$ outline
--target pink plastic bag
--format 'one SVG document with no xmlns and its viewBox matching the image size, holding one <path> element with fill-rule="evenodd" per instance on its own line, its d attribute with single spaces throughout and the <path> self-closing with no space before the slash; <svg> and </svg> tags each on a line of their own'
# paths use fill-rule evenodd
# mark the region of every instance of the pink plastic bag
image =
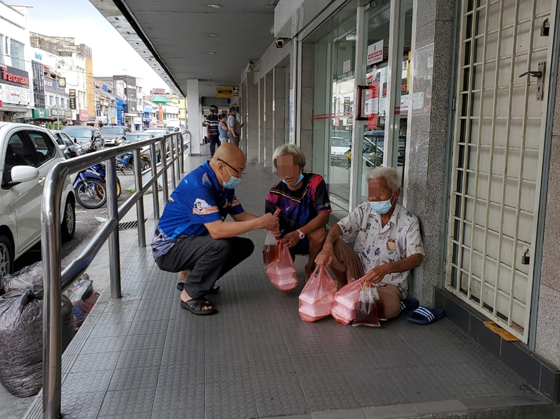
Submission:
<svg viewBox="0 0 560 419">
<path fill-rule="evenodd" d="M 284 245 L 280 250 L 280 260 L 267 266 L 266 272 L 273 285 L 280 290 L 285 291 L 291 290 L 297 287 L 298 281 L 297 275 L 293 260 L 286 245 Z"/>
<path fill-rule="evenodd" d="M 356 318 L 356 307 L 358 303 L 363 284 L 363 279 L 359 279 L 344 286 L 335 294 L 334 301 L 331 311 L 332 316 L 339 322 L 345 325 L 349 324 Z"/>
<path fill-rule="evenodd" d="M 336 284 L 326 269 L 322 267 L 318 266 L 315 270 L 300 294 L 299 299 L 299 313 L 302 320 L 310 322 L 313 322 L 329 316 L 336 291 Z"/>
</svg>

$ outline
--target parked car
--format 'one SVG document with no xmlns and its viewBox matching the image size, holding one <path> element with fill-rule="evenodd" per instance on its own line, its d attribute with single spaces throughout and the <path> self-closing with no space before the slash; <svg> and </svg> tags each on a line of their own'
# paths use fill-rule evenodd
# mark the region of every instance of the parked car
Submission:
<svg viewBox="0 0 560 419">
<path fill-rule="evenodd" d="M 367 141 L 379 147 L 383 152 L 384 146 L 385 130 L 369 130 L 364 133 L 364 147 Z M 399 166 L 403 166 L 404 162 L 406 142 L 406 136 L 400 136 L 398 141 L 397 160 Z"/>
<path fill-rule="evenodd" d="M 350 148 L 350 143 L 344 139 L 340 137 L 331 137 L 331 161 L 334 165 L 344 162 L 345 158 L 345 154 Z"/>
<path fill-rule="evenodd" d="M 149 139 L 154 138 L 153 134 L 146 131 L 136 131 L 138 132 L 133 132 L 126 134 L 123 144 L 128 144 Z M 156 151 L 156 161 L 159 162 L 161 158 L 161 154 L 160 143 L 155 143 Z M 141 148 L 141 152 L 150 158 L 151 154 L 151 150 L 150 146 L 146 146 Z"/>
<path fill-rule="evenodd" d="M 12 272 L 15 260 L 41 240 L 41 207 L 44 183 L 47 175 L 55 164 L 65 158 L 49 130 L 31 125 L 0 122 L 0 277 Z M 64 180 L 61 210 L 61 230 L 63 239 L 68 240 L 74 236 L 75 228 L 75 199 L 71 180 L 68 175 Z"/>
<path fill-rule="evenodd" d="M 62 151 L 65 157 L 68 158 L 76 157 L 83 153 L 83 149 L 82 146 L 73 141 L 65 132 L 53 130 L 52 133 L 59 147 Z"/>
<path fill-rule="evenodd" d="M 103 126 L 100 131 L 101 135 L 103 138 L 105 147 L 109 147 L 121 145 L 124 138 L 127 133 L 124 126 Z"/>
<path fill-rule="evenodd" d="M 97 128 L 84 126 L 68 126 L 64 127 L 62 131 L 69 135 L 72 139 L 83 147 L 85 151 L 96 151 L 103 147 L 103 138 L 100 132 Z"/>
</svg>

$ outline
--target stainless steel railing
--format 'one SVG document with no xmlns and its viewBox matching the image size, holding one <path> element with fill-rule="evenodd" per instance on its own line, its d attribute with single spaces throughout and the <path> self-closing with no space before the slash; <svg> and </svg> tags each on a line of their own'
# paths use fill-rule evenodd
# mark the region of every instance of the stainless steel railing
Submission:
<svg viewBox="0 0 560 419">
<path fill-rule="evenodd" d="M 62 343 L 61 320 L 61 291 L 86 270 L 105 242 L 109 243 L 110 288 L 112 298 L 122 298 L 118 222 L 135 204 L 138 218 L 138 246 L 146 247 L 143 193 L 151 187 L 153 192 L 154 218 L 159 219 L 158 178 L 162 178 L 163 197 L 165 203 L 169 196 L 168 179 L 168 169 L 172 168 L 171 181 L 174 190 L 184 168 L 184 153 L 185 147 L 184 134 L 191 135 L 187 131 L 170 134 L 163 137 L 146 140 L 101 151 L 57 163 L 47 177 L 45 184 L 42 203 L 42 234 L 41 243 L 44 283 L 43 352 L 43 417 L 49 419 L 58 419 L 61 415 L 61 371 Z M 79 171 L 102 162 L 106 163 L 107 183 L 107 220 L 90 241 L 78 258 L 62 271 L 61 266 L 61 206 L 64 181 L 67 174 Z M 117 200 L 116 185 L 116 156 L 129 151 L 134 151 L 135 192 L 119 209 Z M 151 150 L 151 178 L 143 184 L 142 180 L 140 149 L 148 144 Z M 160 144 L 161 164 L 157 164 L 156 143 Z"/>
</svg>

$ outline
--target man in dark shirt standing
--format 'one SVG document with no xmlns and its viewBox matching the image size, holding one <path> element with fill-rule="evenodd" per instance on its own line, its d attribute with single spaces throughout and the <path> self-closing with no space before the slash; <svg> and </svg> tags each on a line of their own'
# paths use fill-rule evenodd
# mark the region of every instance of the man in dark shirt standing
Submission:
<svg viewBox="0 0 560 419">
<path fill-rule="evenodd" d="M 209 138 L 210 144 L 210 154 L 212 158 L 217 147 L 220 147 L 221 143 L 219 137 L 219 124 L 218 109 L 216 105 L 212 105 L 210 108 L 211 114 L 207 116 L 206 123 L 207 137 Z"/>
</svg>

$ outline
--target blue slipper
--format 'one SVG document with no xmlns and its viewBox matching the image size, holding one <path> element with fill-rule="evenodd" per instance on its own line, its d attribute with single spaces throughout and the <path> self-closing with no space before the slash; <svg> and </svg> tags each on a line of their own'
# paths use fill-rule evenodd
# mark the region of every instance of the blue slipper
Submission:
<svg viewBox="0 0 560 419">
<path fill-rule="evenodd" d="M 410 310 L 414 310 L 418 308 L 419 306 L 419 302 L 416 298 L 412 297 L 408 297 L 405 299 L 400 301 L 400 308 L 401 312 L 407 311 Z"/>
<path fill-rule="evenodd" d="M 444 310 L 435 308 L 430 309 L 424 306 L 420 306 L 420 307 L 411 313 L 406 319 L 412 322 L 418 324 L 425 325 L 430 324 L 444 317 Z"/>
</svg>

